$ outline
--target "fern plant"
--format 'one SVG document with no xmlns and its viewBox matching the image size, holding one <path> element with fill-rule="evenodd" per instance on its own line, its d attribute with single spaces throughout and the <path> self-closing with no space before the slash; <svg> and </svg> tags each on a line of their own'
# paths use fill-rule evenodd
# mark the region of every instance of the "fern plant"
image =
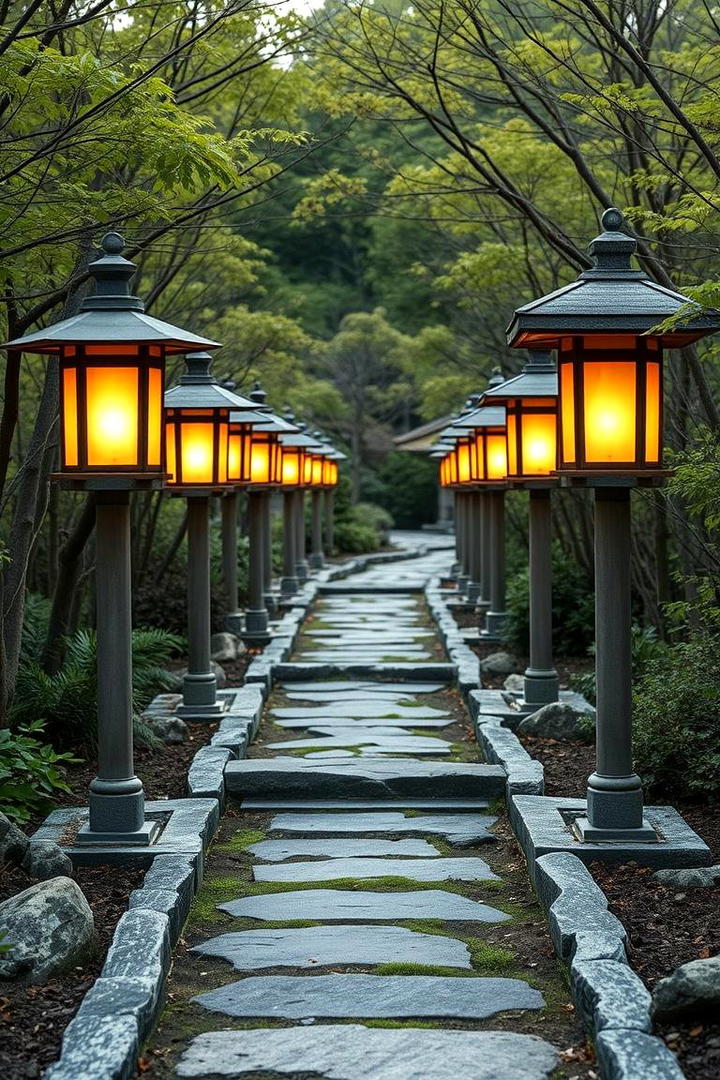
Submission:
<svg viewBox="0 0 720 1080">
<path fill-rule="evenodd" d="M 53 745 L 59 748 L 82 748 L 91 752 L 97 740 L 97 704 L 96 637 L 94 631 L 80 630 L 68 639 L 63 667 L 55 675 L 47 675 L 35 658 L 28 660 L 20 666 L 11 718 L 12 726 L 27 725 L 38 718 L 44 723 L 48 737 Z M 171 655 L 182 648 L 182 639 L 161 629 L 142 629 L 133 631 L 133 705 L 137 738 L 145 743 L 153 741 L 147 728 L 138 722 L 138 715 L 158 691 L 170 688 L 170 677 L 165 667 Z"/>
</svg>

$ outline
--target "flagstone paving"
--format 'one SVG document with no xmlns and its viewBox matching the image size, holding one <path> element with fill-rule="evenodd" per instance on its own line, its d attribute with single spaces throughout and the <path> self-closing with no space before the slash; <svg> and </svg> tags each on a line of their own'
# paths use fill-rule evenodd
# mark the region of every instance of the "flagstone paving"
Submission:
<svg viewBox="0 0 720 1080">
<path fill-rule="evenodd" d="M 280 684 L 273 691 L 248 759 L 229 762 L 225 772 L 229 805 L 173 966 L 165 1012 L 142 1064 L 151 1079 L 285 1076 L 331 1080 L 455 1080 L 461 1073 L 476 1080 L 586 1080 L 592 1075 L 580 1051 L 565 1061 L 560 1052 L 584 1041 L 554 960 L 551 943 L 497 799 L 504 794 L 504 771 L 482 762 L 464 706 L 454 685 L 418 677 L 432 663 L 446 662 L 419 590 L 431 574 L 446 570 L 451 553 L 436 550 L 427 556 L 367 570 L 320 596 Z M 307 678 L 305 660 L 327 657 L 342 665 L 381 660 L 377 679 Z M 408 681 L 382 681 L 382 660 L 396 657 L 408 664 Z"/>
</svg>

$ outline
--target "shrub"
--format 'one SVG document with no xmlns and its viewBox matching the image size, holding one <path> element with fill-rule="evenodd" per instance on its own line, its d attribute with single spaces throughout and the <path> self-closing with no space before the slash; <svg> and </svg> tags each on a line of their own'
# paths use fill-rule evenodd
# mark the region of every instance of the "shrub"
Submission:
<svg viewBox="0 0 720 1080">
<path fill-rule="evenodd" d="M 19 669 L 11 720 L 13 726 L 28 726 L 37 719 L 46 727 L 48 736 L 54 746 L 93 748 L 97 737 L 96 635 L 93 631 L 81 630 L 68 639 L 65 659 L 61 671 L 49 676 L 36 661 L 25 662 Z M 165 631 L 153 628 L 133 631 L 133 702 L 135 713 L 139 714 L 158 690 L 170 688 L 169 673 L 164 668 L 171 655 L 182 647 L 182 639 Z M 136 733 L 143 741 L 150 741 L 146 730 L 136 722 Z"/>
<path fill-rule="evenodd" d="M 373 527 L 350 519 L 335 522 L 334 538 L 337 551 L 342 553 L 355 554 L 370 553 L 378 548 L 378 535 Z"/>
<path fill-rule="evenodd" d="M 372 503 L 360 502 L 353 508 L 352 517 L 357 523 L 369 525 L 374 529 L 381 545 L 387 544 L 389 540 L 389 534 L 394 522 L 391 514 L 381 506 Z"/>
<path fill-rule="evenodd" d="M 594 638 L 594 599 L 592 582 L 581 568 L 570 562 L 556 543 L 552 552 L 553 576 L 553 651 L 558 656 L 585 655 Z M 509 645 L 527 655 L 529 648 L 529 572 L 527 565 L 508 580 L 506 609 L 508 613 L 505 636 Z"/>
<path fill-rule="evenodd" d="M 637 624 L 633 624 L 631 633 L 632 657 L 632 674 L 634 683 L 644 676 L 652 662 L 659 661 L 667 655 L 667 646 L 662 642 L 658 640 L 656 628 L 649 626 L 642 627 Z M 595 670 L 571 676 L 571 686 L 585 697 L 593 706 L 596 702 L 596 681 Z M 594 655 L 595 648 L 593 644 L 588 650 L 590 655 Z"/>
<path fill-rule="evenodd" d="M 70 753 L 59 754 L 36 737 L 44 731 L 43 720 L 37 719 L 13 732 L 7 728 L 0 729 L 0 809 L 10 819 L 22 825 L 34 816 L 44 816 L 54 805 L 56 793 L 70 791 L 64 780 L 63 764 L 77 761 Z"/>
<path fill-rule="evenodd" d="M 648 662 L 645 672 L 635 685 L 633 726 L 636 767 L 648 791 L 668 799 L 695 795 L 712 796 L 720 795 L 720 636 L 707 635 L 668 647 Z"/>
<path fill-rule="evenodd" d="M 436 521 L 438 504 L 437 467 L 435 462 L 420 455 L 394 451 L 389 454 L 379 472 L 366 478 L 363 483 L 363 495 L 391 512 L 398 528 L 411 529 Z"/>
</svg>

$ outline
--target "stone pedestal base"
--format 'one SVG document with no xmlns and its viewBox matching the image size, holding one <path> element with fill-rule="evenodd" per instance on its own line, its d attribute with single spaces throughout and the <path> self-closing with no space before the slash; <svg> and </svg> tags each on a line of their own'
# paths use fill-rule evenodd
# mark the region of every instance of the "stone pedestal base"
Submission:
<svg viewBox="0 0 720 1080">
<path fill-rule="evenodd" d="M 240 637 L 243 626 L 243 614 L 240 610 L 225 614 L 224 622 L 226 631 Z"/>
<path fill-rule="evenodd" d="M 299 582 L 297 577 L 283 576 L 280 585 L 281 599 L 296 594 L 299 590 Z"/>
</svg>

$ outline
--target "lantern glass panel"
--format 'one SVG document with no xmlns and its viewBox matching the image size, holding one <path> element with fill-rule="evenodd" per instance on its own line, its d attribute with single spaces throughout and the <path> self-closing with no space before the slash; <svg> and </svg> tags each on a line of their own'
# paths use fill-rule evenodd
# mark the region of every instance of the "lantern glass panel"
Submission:
<svg viewBox="0 0 720 1080">
<path fill-rule="evenodd" d="M 560 374 L 560 397 L 559 401 L 562 441 L 561 464 L 574 464 L 576 459 L 575 418 L 574 383 L 574 371 L 572 362 L 561 363 Z"/>
<path fill-rule="evenodd" d="M 653 361 L 649 361 L 646 369 L 645 434 L 645 456 L 647 464 L 659 464 L 661 456 L 660 436 L 661 430 L 661 380 L 660 363 Z"/>
<path fill-rule="evenodd" d="M 250 436 L 250 483 L 267 484 L 271 481 L 271 445 L 267 436 L 257 433 Z"/>
<path fill-rule="evenodd" d="M 312 486 L 321 486 L 322 482 L 323 466 L 323 458 L 320 456 L 314 456 L 312 459 L 312 471 L 311 480 Z"/>
<path fill-rule="evenodd" d="M 518 455 L 517 426 L 517 420 L 516 413 L 508 409 L 506 421 L 507 427 L 508 471 L 510 475 L 517 475 L 519 471 Z"/>
<path fill-rule="evenodd" d="M 243 438 L 238 432 L 231 432 L 228 438 L 228 476 L 231 481 L 239 482 L 243 480 L 242 470 L 243 456 Z"/>
<path fill-rule="evenodd" d="M 505 432 L 494 434 L 488 433 L 486 437 L 487 480 L 504 480 L 507 475 L 507 444 Z"/>
<path fill-rule="evenodd" d="M 113 367 L 88 367 L 86 371 L 87 449 L 87 463 L 89 467 L 106 467 L 138 466 L 139 371 L 137 367 Z"/>
<path fill-rule="evenodd" d="M 294 486 L 298 484 L 300 479 L 300 454 L 298 450 L 290 449 L 284 447 L 282 457 L 282 484 L 288 486 Z"/>
<path fill-rule="evenodd" d="M 636 456 L 636 364 L 632 362 L 616 361 L 587 361 L 583 363 L 585 456 L 587 464 L 633 462 Z"/>
<path fill-rule="evenodd" d="M 151 367 L 148 371 L 147 461 L 148 465 L 160 467 L 162 459 L 163 396 L 163 373 L 160 367 Z"/>
<path fill-rule="evenodd" d="M 470 451 L 468 443 L 459 443 L 457 449 L 458 483 L 469 483 L 470 479 Z"/>
<path fill-rule="evenodd" d="M 77 466 L 79 462 L 78 455 L 78 420 L 77 397 L 77 370 L 74 366 L 64 369 L 63 376 L 63 432 L 64 466 Z"/>
<path fill-rule="evenodd" d="M 548 412 L 523 413 L 521 419 L 522 445 L 522 475 L 546 475 L 556 468 L 556 418 L 554 406 L 548 406 Z M 515 474 L 517 470 L 510 463 L 509 470 L 511 474 Z M 508 434 L 511 426 L 508 425 Z"/>
<path fill-rule="evenodd" d="M 213 472 L 214 456 L 214 425 L 210 423 L 180 423 L 181 441 L 181 453 L 182 483 L 212 485 L 214 478 Z"/>
</svg>

